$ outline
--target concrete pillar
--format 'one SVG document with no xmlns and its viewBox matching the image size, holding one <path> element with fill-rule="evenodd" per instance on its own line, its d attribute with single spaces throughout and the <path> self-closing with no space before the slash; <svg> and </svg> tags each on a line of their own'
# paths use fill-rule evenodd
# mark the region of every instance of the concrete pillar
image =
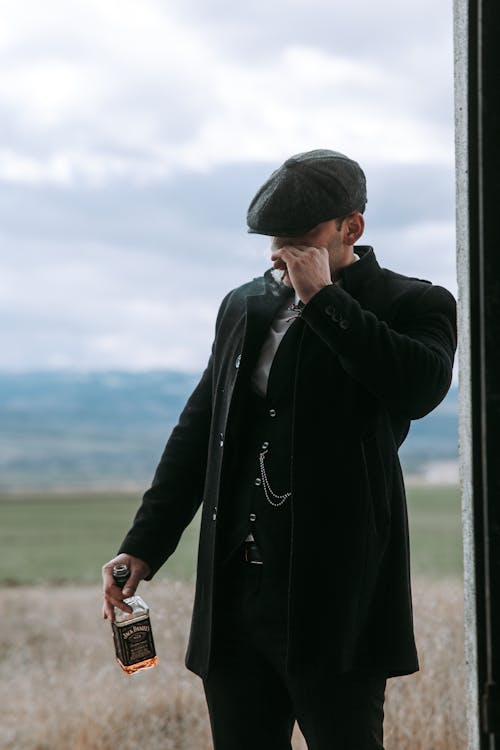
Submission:
<svg viewBox="0 0 500 750">
<path fill-rule="evenodd" d="M 462 496 L 462 518 L 464 557 L 465 623 L 465 653 L 467 673 L 468 750 L 479 750 L 479 701 L 477 667 L 477 642 L 474 523 L 473 512 L 472 430 L 471 355 L 470 345 L 471 333 L 470 304 L 470 258 L 468 150 L 468 0 L 455 0 L 454 19 L 455 111 L 456 187 L 456 215 L 459 345 L 458 349 L 459 375 L 459 436 L 460 476 Z"/>
<path fill-rule="evenodd" d="M 460 446 L 464 541 L 466 655 L 468 671 L 468 750 L 500 750 L 500 355 L 500 184 L 500 2 L 496 0 L 454 0 L 455 48 L 457 233 L 457 261 L 459 296 L 459 328 Z"/>
</svg>

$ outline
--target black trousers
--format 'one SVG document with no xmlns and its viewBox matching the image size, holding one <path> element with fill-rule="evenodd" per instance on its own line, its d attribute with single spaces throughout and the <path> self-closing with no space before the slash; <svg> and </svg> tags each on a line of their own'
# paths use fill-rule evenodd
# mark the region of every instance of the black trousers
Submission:
<svg viewBox="0 0 500 750">
<path fill-rule="evenodd" d="M 213 657 L 210 670 L 204 684 L 215 750 L 291 750 L 291 734 L 296 719 L 306 740 L 308 750 L 383 750 L 383 711 L 386 676 L 362 669 L 334 676 L 326 669 L 323 675 L 286 674 L 286 615 L 287 583 L 281 571 L 262 565 L 254 565 L 244 561 L 238 552 L 221 575 L 217 589 L 214 635 Z"/>
</svg>

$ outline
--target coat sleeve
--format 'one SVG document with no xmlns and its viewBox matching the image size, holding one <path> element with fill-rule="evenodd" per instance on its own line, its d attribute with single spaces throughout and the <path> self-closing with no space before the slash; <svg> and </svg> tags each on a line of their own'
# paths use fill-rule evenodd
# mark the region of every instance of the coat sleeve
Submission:
<svg viewBox="0 0 500 750">
<path fill-rule="evenodd" d="M 155 473 L 152 485 L 145 493 L 132 525 L 118 551 L 125 552 L 146 561 L 151 569 L 149 580 L 175 550 L 184 530 L 193 518 L 202 500 L 206 472 L 212 413 L 213 347 L 212 354 L 205 370 L 197 386 L 189 398 L 169 438 Z M 218 313 L 216 330 L 226 302 L 226 296 Z"/>
<path fill-rule="evenodd" d="M 125 552 L 146 561 L 151 569 L 151 577 L 174 551 L 184 530 L 194 516 L 201 502 L 206 468 L 211 410 L 212 359 L 211 358 L 198 385 L 188 400 L 166 445 L 153 479 L 152 485 L 145 493 L 132 525 L 118 551 Z"/>
<path fill-rule="evenodd" d="M 451 383 L 454 354 L 456 347 L 456 308 L 453 296 L 442 287 L 418 283 L 409 286 L 398 298 L 391 324 L 378 318 L 372 311 L 363 309 L 356 299 L 337 285 L 326 286 L 310 299 L 301 316 L 314 332 L 337 354 L 344 369 L 384 403 L 389 410 L 413 419 L 423 417 L 438 405 L 446 394 Z"/>
</svg>

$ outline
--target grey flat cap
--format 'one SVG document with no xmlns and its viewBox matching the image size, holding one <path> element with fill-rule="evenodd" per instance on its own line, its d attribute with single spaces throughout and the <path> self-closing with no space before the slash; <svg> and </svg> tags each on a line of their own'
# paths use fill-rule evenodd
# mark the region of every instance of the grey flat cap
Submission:
<svg viewBox="0 0 500 750">
<path fill-rule="evenodd" d="M 294 155 L 274 172 L 253 198 L 247 213 L 248 232 L 274 236 L 291 237 L 303 234 L 322 222 L 344 216 L 356 210 L 363 212 L 367 200 L 365 175 L 357 162 L 340 153 L 325 149 L 319 149 Z"/>
</svg>

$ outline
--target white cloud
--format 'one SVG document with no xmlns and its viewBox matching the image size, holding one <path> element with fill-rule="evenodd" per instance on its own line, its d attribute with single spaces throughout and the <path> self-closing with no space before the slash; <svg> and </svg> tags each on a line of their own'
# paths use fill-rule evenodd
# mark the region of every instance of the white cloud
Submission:
<svg viewBox="0 0 500 750">
<path fill-rule="evenodd" d="M 380 264 L 405 275 L 426 279 L 443 286 L 456 295 L 457 289 L 455 254 L 455 228 L 452 220 L 432 221 L 423 221 L 393 228 L 383 227 L 367 231 L 367 242 L 373 243 Z"/>
<path fill-rule="evenodd" d="M 449 82 L 446 71 L 435 67 L 437 45 L 432 43 L 427 55 L 412 47 L 402 68 L 390 67 L 385 59 L 376 60 L 337 49 L 316 48 L 310 42 L 288 41 L 286 35 L 275 41 L 274 50 L 251 60 L 235 57 L 230 46 L 221 45 L 215 30 L 182 18 L 181 11 L 153 0 L 114 2 L 48 0 L 43 4 L 3 2 L 3 14 L 10 22 L 1 42 L 5 64 L 0 86 L 0 109 L 14 136 L 0 158 L 0 180 L 99 184 L 119 177 L 140 183 L 162 179 L 186 168 L 206 170 L 227 162 L 261 160 L 276 162 L 291 153 L 320 146 L 333 146 L 367 162 L 450 162 L 452 158 L 452 122 L 436 119 L 429 104 L 429 76 Z"/>
<path fill-rule="evenodd" d="M 0 0 L 0 119 L 3 127 L 0 148 L 0 218 L 2 253 L 0 264 L 0 368 L 76 367 L 96 369 L 166 367 L 200 370 L 207 358 L 218 304 L 227 290 L 259 274 L 268 266 L 268 239 L 245 236 L 244 217 L 250 197 L 272 168 L 292 153 L 318 147 L 333 147 L 357 158 L 367 170 L 369 190 L 367 242 L 372 242 L 383 265 L 454 287 L 453 217 L 450 197 L 453 151 L 451 11 L 428 0 L 415 4 L 360 0 L 340 4 L 325 0 L 258 0 L 245 6 L 224 0 L 165 2 L 158 0 L 23 0 Z"/>
<path fill-rule="evenodd" d="M 24 368 L 128 369 L 137 370 L 162 367 L 199 372 L 204 366 L 209 353 L 218 306 L 226 292 L 262 272 L 269 266 L 269 238 L 235 233 L 224 244 L 202 229 L 188 233 L 185 238 L 174 237 L 174 253 L 159 253 L 138 248 L 125 254 L 119 246 L 75 243 L 70 252 L 66 241 L 49 243 L 36 251 L 20 246 L 0 264 L 0 299 L 1 369 Z M 403 227 L 369 229 L 362 242 L 373 244 L 380 264 L 395 271 L 431 280 L 456 292 L 453 249 L 454 237 L 452 222 L 424 221 Z M 208 258 L 202 268 L 199 258 L 202 250 Z"/>
<path fill-rule="evenodd" d="M 452 155 L 450 144 L 451 124 L 441 127 L 411 111 L 397 109 L 392 104 L 397 90 L 404 87 L 399 77 L 372 65 L 357 63 L 305 48 L 286 49 L 272 67 L 245 69 L 221 66 L 217 72 L 216 99 L 219 105 L 207 120 L 197 140 L 189 144 L 192 164 L 203 160 L 214 165 L 223 160 L 262 159 L 276 162 L 297 151 L 335 144 L 337 149 L 351 154 L 364 163 L 418 162 L 450 162 Z"/>
<path fill-rule="evenodd" d="M 5 66 L 0 81 L 0 100 L 4 109 L 14 113 L 24 131 L 37 130 L 42 132 L 60 124 L 85 115 L 90 110 L 95 109 L 103 95 L 102 84 L 98 69 L 89 62 L 50 59 L 50 50 L 46 50 L 46 59 L 14 62 Z"/>
<path fill-rule="evenodd" d="M 191 256 L 188 240 L 176 255 L 137 250 L 127 254 L 118 246 L 75 243 L 69 252 L 66 242 L 48 244 L 33 252 L 31 246 L 18 246 L 0 264 L 0 369 L 74 368 L 79 369 L 123 369 L 140 370 L 160 367 L 200 372 L 208 359 L 218 305 L 227 291 L 267 267 L 267 256 L 221 262 L 215 249 L 212 266 L 219 271 L 209 276 L 201 272 L 197 259 Z M 191 241 L 201 241 L 202 235 L 193 235 Z M 217 245 L 210 241 L 210 250 Z"/>
</svg>

